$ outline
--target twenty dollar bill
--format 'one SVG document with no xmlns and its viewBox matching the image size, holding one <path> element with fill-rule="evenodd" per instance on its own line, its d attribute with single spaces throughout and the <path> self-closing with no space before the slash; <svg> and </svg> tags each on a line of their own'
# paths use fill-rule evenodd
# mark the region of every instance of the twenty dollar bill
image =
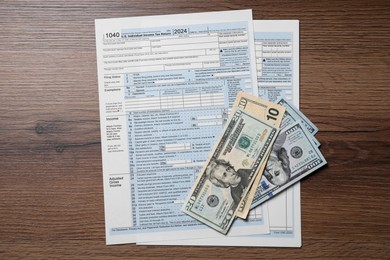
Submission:
<svg viewBox="0 0 390 260">
<path fill-rule="evenodd" d="M 220 232 L 226 235 L 233 221 L 240 202 L 246 194 L 253 181 L 258 171 L 259 166 L 263 163 L 273 144 L 278 134 L 278 128 L 261 121 L 257 117 L 242 109 L 238 108 L 232 110 L 229 120 L 198 177 L 183 205 L 182 211 L 187 214 Z"/>
</svg>

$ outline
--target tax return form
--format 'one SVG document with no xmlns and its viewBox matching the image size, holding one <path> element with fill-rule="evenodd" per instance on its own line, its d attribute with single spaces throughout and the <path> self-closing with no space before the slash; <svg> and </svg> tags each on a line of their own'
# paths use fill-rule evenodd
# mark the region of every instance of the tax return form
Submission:
<svg viewBox="0 0 390 260">
<path fill-rule="evenodd" d="M 295 20 L 254 20 L 254 28 L 258 85 L 258 92 L 260 97 L 274 102 L 282 97 L 289 101 L 299 108 L 299 21 Z M 256 246 L 279 247 L 301 247 L 301 223 L 300 200 L 300 184 L 299 182 L 294 185 L 262 205 L 268 208 L 270 230 L 270 234 L 263 234 L 259 233 L 255 235 L 241 236 L 229 235 L 218 239 L 214 238 L 194 239 L 183 241 L 160 241 L 150 242 L 147 244 L 164 245 L 197 245 L 209 246 L 213 245 L 224 246 Z"/>
<path fill-rule="evenodd" d="M 173 239 L 189 239 L 221 236 L 220 234 L 181 212 L 182 203 L 223 126 L 238 91 L 258 95 L 254 38 L 251 10 L 109 19 L 95 20 L 102 147 L 106 240 L 107 244 L 129 243 Z M 234 235 L 264 234 L 269 232 L 267 207 L 260 207 L 250 217 L 249 221 L 236 221 L 228 234 Z"/>
</svg>

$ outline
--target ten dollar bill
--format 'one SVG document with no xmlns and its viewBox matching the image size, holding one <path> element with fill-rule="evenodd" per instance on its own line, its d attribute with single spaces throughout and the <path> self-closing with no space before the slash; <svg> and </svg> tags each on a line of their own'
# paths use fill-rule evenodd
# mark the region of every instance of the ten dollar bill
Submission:
<svg viewBox="0 0 390 260">
<path fill-rule="evenodd" d="M 232 107 L 238 107 L 243 109 L 255 115 L 260 119 L 274 126 L 279 127 L 282 121 L 285 111 L 285 107 L 276 104 L 255 96 L 247 94 L 243 92 L 239 92 L 235 101 Z M 269 154 L 267 154 L 266 159 L 260 166 L 256 177 L 251 188 L 250 189 L 244 199 L 240 203 L 236 216 L 245 219 L 249 212 L 252 201 L 263 172 L 264 171 Z"/>
</svg>

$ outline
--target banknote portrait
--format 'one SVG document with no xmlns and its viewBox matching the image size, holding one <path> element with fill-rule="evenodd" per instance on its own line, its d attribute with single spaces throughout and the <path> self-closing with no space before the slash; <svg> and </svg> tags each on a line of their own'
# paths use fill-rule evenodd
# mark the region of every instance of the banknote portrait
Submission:
<svg viewBox="0 0 390 260">
<path fill-rule="evenodd" d="M 251 169 L 239 169 L 236 171 L 232 165 L 227 161 L 220 159 L 213 159 L 209 164 L 206 170 L 206 174 L 211 182 L 216 186 L 222 188 L 230 188 L 231 195 L 235 204 L 237 204 L 240 202 L 242 194 L 247 186 L 249 185 L 250 180 L 249 180 Z"/>
<path fill-rule="evenodd" d="M 286 139 L 286 133 L 281 133 L 276 140 L 272 149 L 270 156 L 263 174 L 270 183 L 277 186 L 281 186 L 288 182 L 290 178 L 291 174 L 290 164 L 290 160 L 287 152 L 283 145 Z"/>
</svg>

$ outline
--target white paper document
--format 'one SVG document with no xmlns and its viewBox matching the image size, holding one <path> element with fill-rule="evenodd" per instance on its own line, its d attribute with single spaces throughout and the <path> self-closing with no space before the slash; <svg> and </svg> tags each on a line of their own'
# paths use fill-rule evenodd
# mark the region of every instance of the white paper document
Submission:
<svg viewBox="0 0 390 260">
<path fill-rule="evenodd" d="M 207 157 L 227 118 L 238 91 L 242 91 L 274 101 L 283 96 L 299 107 L 299 30 L 297 21 L 257 21 L 252 24 L 252 12 L 248 10 L 234 11 L 108 19 L 95 20 L 102 147 L 106 237 L 106 244 L 137 243 L 164 244 L 266 246 L 300 246 L 301 240 L 300 223 L 300 198 L 299 183 L 275 198 L 251 211 L 249 221 L 236 220 L 226 237 L 181 212 L 182 203 Z"/>
<path fill-rule="evenodd" d="M 281 97 L 291 101 L 297 107 L 299 107 L 299 21 L 290 21 L 271 20 L 267 21 L 254 21 L 257 70 L 259 96 L 274 102 Z M 229 235 L 218 239 L 212 238 L 195 239 L 178 241 L 166 241 L 150 242 L 147 244 L 172 245 L 192 245 L 243 246 L 293 247 L 301 247 L 301 224 L 300 201 L 300 183 L 298 183 L 288 189 L 262 205 L 264 208 L 268 207 L 270 228 L 270 233 L 266 234 L 259 233 L 254 235 L 241 236 Z"/>
<path fill-rule="evenodd" d="M 209 152 L 228 117 L 228 112 L 239 90 L 258 96 L 254 36 L 251 10 L 235 11 L 109 19 L 95 20 L 101 128 L 106 236 L 106 244 L 130 243 L 172 239 L 189 239 L 221 236 L 221 235 L 181 212 L 182 204 L 198 172 L 207 158 Z M 229 235 L 265 234 L 270 232 L 267 208 L 261 207 L 251 214 L 250 221 L 235 221 Z"/>
<path fill-rule="evenodd" d="M 231 235 L 215 238 L 191 239 L 187 240 L 165 241 L 158 241 L 139 243 L 137 244 L 162 245 L 174 245 L 219 246 L 230 246 L 265 247 L 301 247 L 301 225 L 300 202 L 300 185 L 297 183 L 268 202 L 264 203 L 263 207 L 269 206 L 269 214 L 270 232 L 267 234 L 263 234 L 259 233 L 254 235 L 240 236 Z"/>
</svg>

